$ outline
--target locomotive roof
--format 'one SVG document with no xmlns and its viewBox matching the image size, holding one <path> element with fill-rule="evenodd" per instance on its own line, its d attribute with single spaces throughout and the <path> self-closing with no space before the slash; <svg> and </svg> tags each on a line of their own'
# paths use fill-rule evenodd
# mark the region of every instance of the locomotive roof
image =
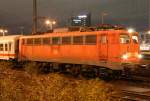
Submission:
<svg viewBox="0 0 150 101">
<path fill-rule="evenodd" d="M 67 32 L 61 32 L 55 33 L 57 32 L 51 33 L 46 33 L 39 35 L 30 35 L 20 37 L 22 38 L 29 38 L 42 37 L 54 36 L 58 37 L 59 36 L 66 36 L 71 35 L 69 36 L 74 35 L 87 35 L 91 34 L 89 35 L 94 34 L 103 34 L 107 33 L 110 34 L 108 33 L 113 34 L 111 33 L 115 34 L 124 33 L 128 33 L 128 31 L 126 30 L 102 30 L 98 31 L 89 31 L 83 32 L 79 31 Z"/>
</svg>

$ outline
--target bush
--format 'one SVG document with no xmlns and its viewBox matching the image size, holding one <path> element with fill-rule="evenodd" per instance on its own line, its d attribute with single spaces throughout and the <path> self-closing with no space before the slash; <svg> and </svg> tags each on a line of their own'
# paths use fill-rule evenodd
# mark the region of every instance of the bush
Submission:
<svg viewBox="0 0 150 101">
<path fill-rule="evenodd" d="M 0 64 L 0 71 L 2 71 L 8 69 L 13 68 L 13 63 L 11 62 L 5 61 L 1 61 Z"/>
<path fill-rule="evenodd" d="M 11 101 L 9 100 L 14 101 L 21 101 L 22 98 L 23 100 L 23 95 L 24 97 L 23 93 L 21 93 L 22 91 L 21 87 L 22 89 L 21 85 L 18 84 L 20 83 L 16 83 L 16 84 L 11 80 L 13 79 L 7 78 L 3 79 L 4 80 L 0 79 L 0 101 Z"/>
<path fill-rule="evenodd" d="M 79 80 L 74 78 L 66 77 L 62 74 L 53 73 L 46 75 L 33 75 L 34 73 L 38 73 L 38 68 L 42 66 L 36 63 L 29 63 L 25 65 L 25 67 L 26 71 L 9 70 L 7 73 L 9 74 L 0 74 L 0 101 L 120 101 L 120 99 L 112 99 L 112 96 L 117 94 L 117 92 L 115 88 L 111 85 L 106 83 L 105 82 L 98 79 L 94 79 L 90 80 L 82 79 Z M 9 66 L 11 65 L 6 64 L 5 65 L 5 66 Z M 1 67 L 2 63 L 0 63 Z M 6 71 L 7 69 L 3 70 Z"/>
</svg>

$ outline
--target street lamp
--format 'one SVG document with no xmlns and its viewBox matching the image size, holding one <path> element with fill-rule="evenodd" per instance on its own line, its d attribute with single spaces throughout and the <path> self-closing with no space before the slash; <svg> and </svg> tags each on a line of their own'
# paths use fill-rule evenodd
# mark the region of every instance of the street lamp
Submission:
<svg viewBox="0 0 150 101">
<path fill-rule="evenodd" d="M 104 16 L 107 16 L 109 14 L 105 12 L 104 12 L 102 13 L 101 14 L 101 23 L 104 24 Z"/>
<path fill-rule="evenodd" d="M 4 34 L 2 35 L 5 36 L 5 33 L 8 33 L 8 30 L 4 29 L 0 29 L 0 33 Z"/>
<path fill-rule="evenodd" d="M 129 28 L 128 31 L 130 33 L 132 33 L 136 31 L 132 28 Z"/>
<path fill-rule="evenodd" d="M 150 34 L 150 31 L 146 32 L 149 34 Z"/>
<path fill-rule="evenodd" d="M 47 26 L 50 26 L 50 30 L 53 30 L 53 25 L 57 24 L 56 23 L 56 21 L 46 20 L 45 23 Z"/>
</svg>

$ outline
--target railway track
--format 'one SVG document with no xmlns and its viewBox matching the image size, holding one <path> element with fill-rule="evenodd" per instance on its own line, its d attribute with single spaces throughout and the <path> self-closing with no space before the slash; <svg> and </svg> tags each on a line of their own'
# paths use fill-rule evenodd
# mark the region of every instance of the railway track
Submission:
<svg viewBox="0 0 150 101">
<path fill-rule="evenodd" d="M 115 83 L 110 83 L 112 84 L 118 88 L 119 88 L 121 93 L 120 92 L 121 96 L 117 97 L 123 100 L 124 101 L 150 101 L 150 77 L 136 75 L 132 75 L 132 77 L 123 77 L 117 80 L 115 80 Z"/>
<path fill-rule="evenodd" d="M 142 83 L 148 83 L 146 84 L 150 83 L 150 78 L 148 77 L 138 76 L 134 75 L 134 76 L 128 78 L 124 77 L 122 77 L 118 80 L 123 80 L 131 82 Z"/>
<path fill-rule="evenodd" d="M 120 98 L 128 101 L 150 101 L 150 94 L 144 94 L 137 92 L 130 91 L 124 90 L 121 91 L 122 97 Z"/>
</svg>

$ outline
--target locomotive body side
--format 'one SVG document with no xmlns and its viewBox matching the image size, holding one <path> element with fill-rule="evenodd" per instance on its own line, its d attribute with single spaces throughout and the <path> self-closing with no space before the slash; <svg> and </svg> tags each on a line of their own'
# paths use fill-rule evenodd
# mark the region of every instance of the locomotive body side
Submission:
<svg viewBox="0 0 150 101">
<path fill-rule="evenodd" d="M 78 33 L 80 32 L 72 32 L 71 34 L 67 33 L 57 34 L 40 35 L 28 37 L 21 38 L 20 41 L 20 59 L 23 60 L 39 61 L 48 62 L 68 63 L 83 64 L 95 64 L 98 59 L 97 47 L 96 43 L 97 37 L 96 33 L 94 34 L 88 33 L 88 32 L 80 34 Z M 85 43 L 85 35 L 84 35 L 85 33 L 87 38 L 92 37 L 92 38 L 88 40 L 93 41 L 86 44 Z M 36 44 L 35 42 L 36 38 L 41 40 L 41 42 L 40 44 Z M 73 35 L 75 39 L 74 42 L 73 44 Z M 26 44 L 21 44 L 22 42 L 23 40 L 25 43 Z M 28 41 L 32 40 L 31 44 L 29 45 L 30 42 Z"/>
<path fill-rule="evenodd" d="M 20 38 L 19 49 L 19 60 L 22 61 L 29 61 L 50 62 L 65 63 L 76 64 L 91 65 L 110 68 L 110 69 L 115 70 L 121 70 L 125 67 L 122 65 L 127 64 L 138 63 L 139 59 L 137 56 L 139 55 L 139 46 L 138 42 L 133 42 L 132 35 L 131 35 L 125 30 L 107 30 L 105 31 L 101 31 L 81 32 L 76 32 L 58 33 L 54 33 L 41 35 L 25 36 L 24 36 Z M 135 38 L 134 36 L 134 40 L 138 38 L 137 33 Z"/>
</svg>

